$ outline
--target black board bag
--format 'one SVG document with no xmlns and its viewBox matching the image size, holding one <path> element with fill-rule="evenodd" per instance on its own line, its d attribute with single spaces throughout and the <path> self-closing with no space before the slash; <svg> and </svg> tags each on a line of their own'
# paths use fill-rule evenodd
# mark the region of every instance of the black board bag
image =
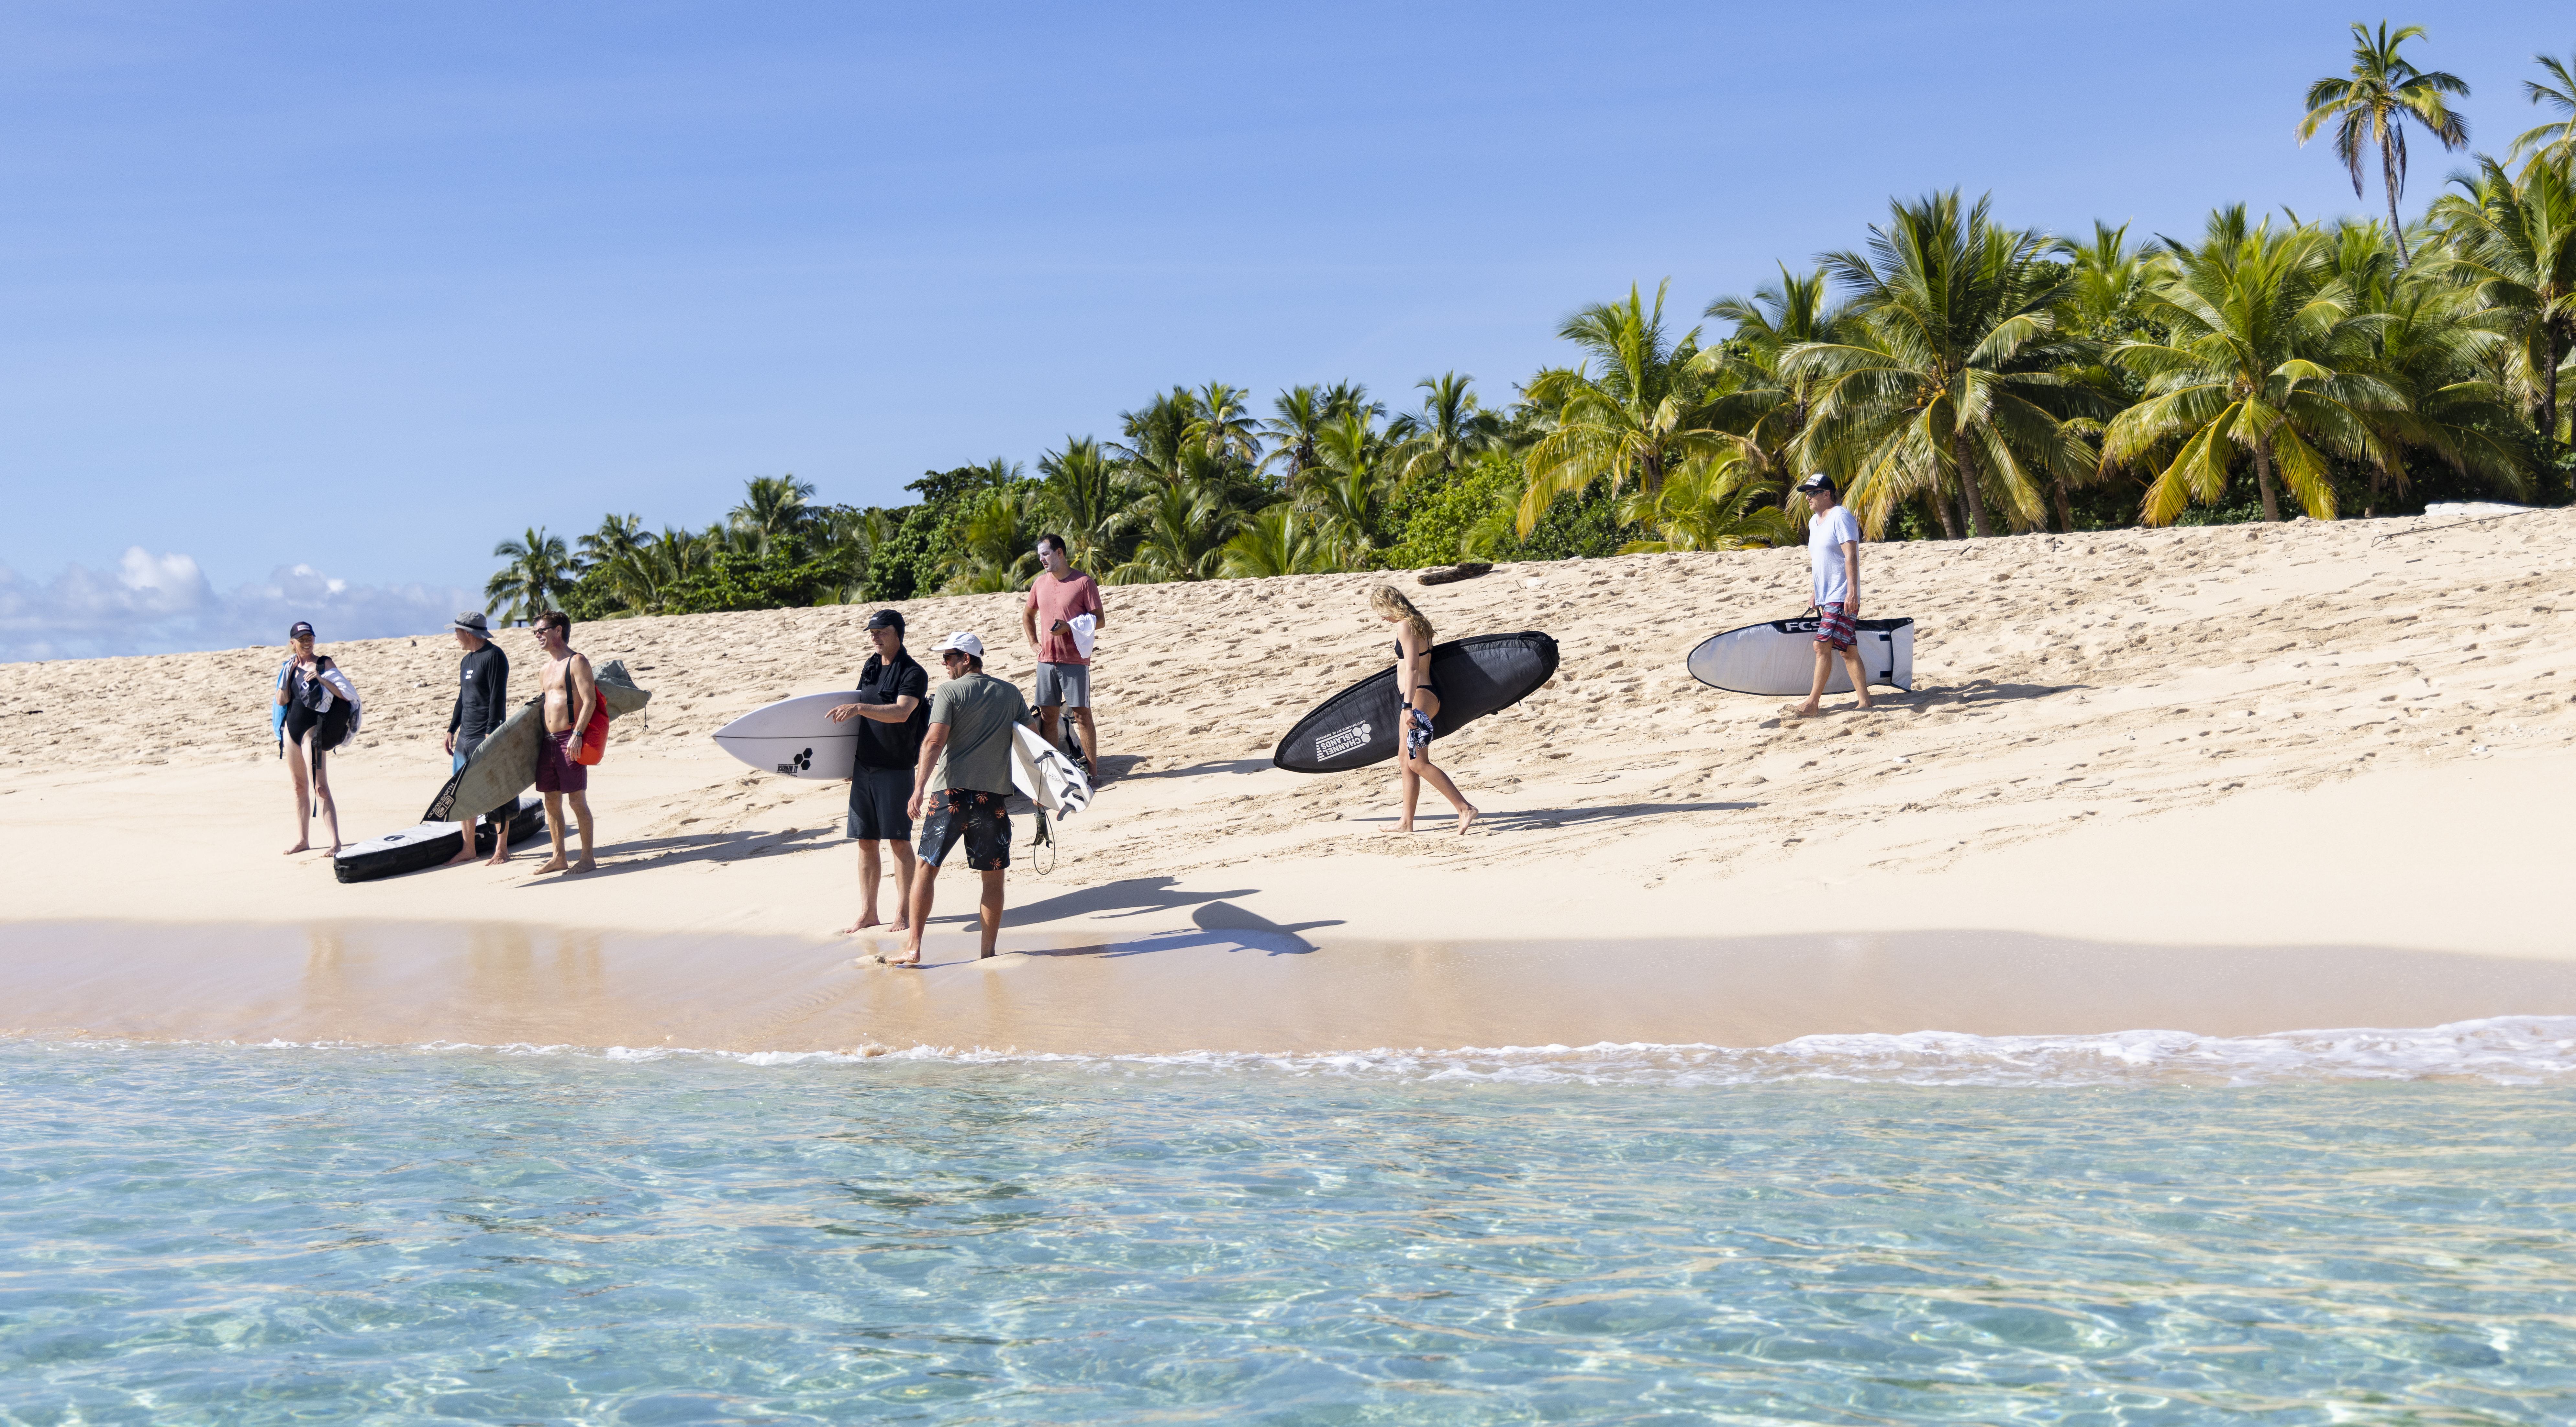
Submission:
<svg viewBox="0 0 2576 1427">
<path fill-rule="evenodd" d="M 1558 647 L 1552 636 L 1534 631 L 1478 636 L 1437 644 L 1431 650 L 1431 677 L 1440 690 L 1440 708 L 1433 720 L 1434 736 L 1445 736 L 1474 720 L 1512 705 L 1545 684 L 1558 668 Z M 1274 753 L 1273 765 L 1296 773 L 1331 773 L 1369 766 L 1396 757 L 1400 740 L 1399 703 L 1391 665 L 1349 686 L 1308 713 L 1281 739 Z"/>
<path fill-rule="evenodd" d="M 425 822 L 412 829 L 349 845 L 334 859 L 334 876 L 339 883 L 352 883 L 416 871 L 442 864 L 455 856 L 462 845 L 462 835 L 456 823 Z M 546 832 L 542 797 L 523 794 L 508 821 L 510 844 L 516 846 Z M 492 822 L 477 823 L 477 855 L 487 855 L 493 850 L 495 833 Z"/>
</svg>

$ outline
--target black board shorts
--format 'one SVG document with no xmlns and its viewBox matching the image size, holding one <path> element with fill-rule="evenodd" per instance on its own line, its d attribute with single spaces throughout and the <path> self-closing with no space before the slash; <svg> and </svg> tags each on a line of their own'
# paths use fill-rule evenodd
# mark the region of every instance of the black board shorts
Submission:
<svg viewBox="0 0 2576 1427">
<path fill-rule="evenodd" d="M 290 747 L 301 749 L 307 732 L 320 728 L 314 740 L 315 752 L 328 752 L 343 743 L 347 737 L 350 705 L 336 699 L 329 710 L 318 715 L 300 704 L 289 704 L 285 726 L 285 738 Z"/>
<path fill-rule="evenodd" d="M 861 765 L 855 768 L 849 795 L 848 836 L 865 841 L 908 841 L 912 834 L 912 822 L 908 809 L 914 774 L 911 768 L 875 767 Z"/>
<path fill-rule="evenodd" d="M 929 794 L 925 800 L 926 815 L 918 847 L 919 860 L 933 868 L 941 867 L 961 839 L 965 845 L 967 867 L 980 872 L 1005 870 L 1009 865 L 1010 828 L 1005 795 L 974 790 L 944 789 Z"/>
</svg>

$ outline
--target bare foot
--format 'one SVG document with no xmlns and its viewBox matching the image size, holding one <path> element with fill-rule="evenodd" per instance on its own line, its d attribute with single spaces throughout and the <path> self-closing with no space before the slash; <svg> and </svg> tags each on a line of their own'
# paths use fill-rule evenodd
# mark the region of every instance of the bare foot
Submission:
<svg viewBox="0 0 2576 1427">
<path fill-rule="evenodd" d="M 1783 705 L 1778 715 L 1785 720 L 1793 720 L 1816 716 L 1821 710 L 1813 703 L 1804 705 Z"/>
<path fill-rule="evenodd" d="M 1414 831 L 1411 821 L 1407 819 L 1400 822 L 1392 831 L 1401 834 L 1408 834 Z"/>
<path fill-rule="evenodd" d="M 592 872 L 597 870 L 597 865 L 592 855 L 586 854 L 576 864 L 569 869 L 571 874 L 579 874 Z"/>
<path fill-rule="evenodd" d="M 874 958 L 878 963 L 889 966 L 907 966 L 916 967 L 920 965 L 920 954 L 917 948 L 906 954 L 893 956 L 880 954 Z"/>
<path fill-rule="evenodd" d="M 567 871 L 569 865 L 562 857 L 555 857 L 535 870 L 535 875 Z"/>
<path fill-rule="evenodd" d="M 908 929 L 904 921 L 880 922 L 873 913 L 866 913 L 850 926 L 840 929 L 835 935 L 854 935 L 874 930 L 882 934 L 902 934 Z"/>
<path fill-rule="evenodd" d="M 309 841 L 299 841 L 298 843 L 284 850 L 284 855 L 290 855 L 311 850 Z"/>
<path fill-rule="evenodd" d="M 1463 836 L 1474 824 L 1480 816 L 1480 810 L 1471 805 L 1459 815 L 1456 833 Z"/>
<path fill-rule="evenodd" d="M 486 866 L 499 867 L 512 860 L 506 845 L 497 850 L 486 862 Z"/>
</svg>

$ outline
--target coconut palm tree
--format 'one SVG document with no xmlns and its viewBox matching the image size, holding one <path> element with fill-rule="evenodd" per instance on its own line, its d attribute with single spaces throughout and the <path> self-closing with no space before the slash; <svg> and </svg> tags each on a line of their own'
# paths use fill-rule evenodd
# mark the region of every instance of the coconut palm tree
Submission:
<svg viewBox="0 0 2576 1427">
<path fill-rule="evenodd" d="M 730 526 L 750 537 L 756 549 L 765 551 L 772 539 L 800 532 L 812 513 L 808 503 L 816 489 L 812 482 L 799 481 L 791 475 L 752 478 L 747 483 L 745 499 L 727 514 Z"/>
<path fill-rule="evenodd" d="M 622 605 L 621 615 L 658 614 L 665 612 L 674 588 L 706 567 L 713 547 L 705 536 L 683 529 L 666 527 L 658 534 L 640 533 L 634 543 L 610 559 L 600 569 Z"/>
<path fill-rule="evenodd" d="M 1558 335 L 1583 347 L 1588 360 L 1582 367 L 1542 371 L 1527 388 L 1530 400 L 1556 408 L 1556 426 L 1531 447 L 1526 458 L 1530 480 L 1517 512 L 1518 529 L 1527 535 L 1557 495 L 1581 491 L 1605 476 L 1615 492 L 1632 476 L 1653 496 L 1671 475 L 1746 446 L 1743 438 L 1714 428 L 1706 404 L 1707 384 L 1692 365 L 1699 352 L 1696 328 L 1673 340 L 1666 333 L 1662 310 L 1670 281 L 1665 279 L 1650 310 L 1634 284 L 1626 301 L 1586 306 L 1563 323 Z M 1600 375 L 1592 375 L 1591 362 L 1601 363 Z"/>
<path fill-rule="evenodd" d="M 1793 274 L 1783 263 L 1779 282 L 1759 285 L 1751 297 L 1723 296 L 1710 303 L 1704 315 L 1736 324 L 1727 341 L 1703 351 L 1693 360 L 1710 379 L 1709 416 L 1713 425 L 1746 438 L 1750 465 L 1738 478 L 1769 482 L 1779 489 L 1784 512 L 1801 521 L 1804 505 L 1789 487 L 1797 449 L 1810 420 L 1818 379 L 1812 374 L 1789 375 L 1782 370 L 1781 359 L 1789 350 L 1807 343 L 1839 341 L 1854 322 L 1846 308 L 1827 302 L 1827 273 L 1821 267 L 1806 275 Z"/>
<path fill-rule="evenodd" d="M 1192 411 L 1186 431 L 1187 438 L 1199 444 L 1208 454 L 1222 458 L 1231 457 L 1248 465 L 1258 465 L 1261 453 L 1260 424 L 1244 406 L 1245 391 L 1213 380 L 1188 394 Z"/>
<path fill-rule="evenodd" d="M 501 612 L 505 621 L 533 616 L 559 607 L 557 595 L 572 584 L 572 561 L 563 538 L 548 534 L 543 526 L 527 529 L 521 539 L 506 539 L 496 545 L 492 554 L 511 562 L 491 576 L 486 585 L 486 613 Z"/>
<path fill-rule="evenodd" d="M 609 563 L 653 542 L 656 537 L 643 528 L 640 515 L 631 513 L 622 516 L 611 513 L 604 516 L 600 526 L 593 532 L 580 537 L 576 545 L 580 553 L 579 567 L 584 569 Z"/>
<path fill-rule="evenodd" d="M 1396 449 L 1391 453 L 1397 481 L 1402 482 L 1423 474 L 1452 472 L 1476 454 L 1495 448 L 1501 438 L 1502 421 L 1496 414 L 1483 409 L 1473 390 L 1473 378 L 1453 371 L 1417 382 L 1417 388 L 1426 392 L 1420 412 L 1400 415 L 1388 426 L 1387 439 Z"/>
<path fill-rule="evenodd" d="M 2533 58 L 2553 83 L 2526 80 L 2524 88 L 2530 103 L 2559 109 L 2566 118 L 2533 127 L 2516 137 L 2509 151 L 2512 156 L 2531 155 L 2565 167 L 2576 154 L 2576 72 L 2571 72 L 2571 65 L 2547 54 L 2535 54 Z"/>
<path fill-rule="evenodd" d="M 1250 516 L 1223 548 L 1220 573 L 1231 578 L 1327 573 L 1340 569 L 1330 542 L 1308 516 L 1284 501 Z"/>
<path fill-rule="evenodd" d="M 1050 528 L 1064 539 L 1072 564 L 1087 571 L 1106 568 L 1121 536 L 1132 523 L 1131 509 L 1138 492 L 1093 438 L 1067 436 L 1062 449 L 1042 454 L 1037 464 Z"/>
<path fill-rule="evenodd" d="M 1387 494 L 1395 483 L 1397 450 L 1375 426 L 1374 413 L 1365 406 L 1346 407 L 1316 435 L 1316 463 L 1306 470 L 1292 499 L 1309 513 L 1331 548 L 1336 561 L 1346 568 L 1367 568 L 1375 562 Z"/>
<path fill-rule="evenodd" d="M 1129 584 L 1208 579 L 1220 572 L 1226 541 L 1233 535 L 1235 518 L 1216 493 L 1179 483 L 1155 485 L 1135 509 L 1142 523 L 1133 557 L 1109 572 L 1106 583 Z"/>
<path fill-rule="evenodd" d="M 2529 449 L 2511 435 L 2521 424 L 2515 401 L 2503 385 L 2486 378 L 2509 341 L 2471 290 L 2436 276 L 2409 274 L 2394 281 L 2356 290 L 2355 315 L 2377 318 L 2375 325 L 2354 323 L 2373 350 L 2372 371 L 2396 389 L 2399 401 L 2368 413 L 2374 426 L 2390 443 L 2430 453 L 2454 470 L 2515 498 L 2529 499 L 2535 487 Z M 2397 463 L 2373 487 L 2403 493 L 2408 484 L 2403 463 Z"/>
<path fill-rule="evenodd" d="M 2044 524 L 2040 480 L 2088 475 L 2093 455 L 2063 422 L 2103 409 L 2099 395 L 2057 374 L 2086 355 L 2086 345 L 2059 332 L 2054 307 L 2065 295 L 2063 271 L 2043 261 L 2047 239 L 1993 223 L 1987 198 L 1963 210 L 1956 190 L 1893 206 L 1889 223 L 1873 227 L 1868 251 L 1826 253 L 1825 264 L 1855 294 L 1856 336 L 1795 346 L 1781 358 L 1784 374 L 1817 378 L 1814 410 L 1802 449 L 1818 466 L 1850 472 L 1847 500 L 1868 530 L 1880 531 L 1902 501 L 1920 495 L 1930 500 L 1947 533 L 1957 532 L 1946 496 L 1956 490 L 1972 535 L 1996 534 L 1990 508 L 1998 502 L 2016 529 Z"/>
<path fill-rule="evenodd" d="M 985 489 L 974 496 L 959 527 L 960 554 L 951 561 L 942 594 L 996 593 L 1019 589 L 1034 577 L 1040 565 L 1034 547 L 1048 512 L 1042 490 L 1023 483 L 1014 482 Z"/>
<path fill-rule="evenodd" d="M 1651 527 L 1659 538 L 1622 545 L 1621 554 L 1695 550 L 1734 550 L 1795 544 L 1800 538 L 1797 523 L 1769 499 L 1774 483 L 1765 478 L 1761 458 L 1747 451 L 1692 467 L 1676 475 L 1654 496 L 1639 488 L 1621 500 L 1618 513 L 1623 524 Z"/>
<path fill-rule="evenodd" d="M 1142 409 L 1119 413 L 1123 440 L 1106 448 L 1135 474 L 1167 486 L 1187 480 L 1184 451 L 1195 449 L 1202 457 L 1207 454 L 1203 443 L 1193 440 L 1191 433 L 1197 418 L 1196 402 L 1186 389 L 1175 385 L 1168 393 L 1158 394 Z"/>
<path fill-rule="evenodd" d="M 2102 461 L 2157 469 L 2140 512 L 2147 525 L 2168 525 L 2193 502 L 2223 499 L 2239 457 L 2252 459 L 2266 520 L 2281 520 L 2278 487 L 2283 483 L 2311 516 L 2332 520 L 2338 511 L 2326 456 L 2331 452 L 2388 471 L 2396 464 L 2395 449 L 2373 424 L 2373 416 L 2402 406 L 2402 396 L 2384 380 L 2334 365 L 2357 350 L 2370 319 L 2353 320 L 2333 287 L 2325 234 L 2302 224 L 2276 234 L 2267 223 L 2249 230 L 2242 205 L 2217 211 L 2197 247 L 2170 246 L 2177 273 L 2159 286 L 2149 316 L 2171 335 L 2160 341 L 2137 339 L 2120 344 L 2111 355 L 2146 382 L 2145 399 L 2114 417 L 2103 434 Z"/>
<path fill-rule="evenodd" d="M 815 552 L 831 570 L 836 581 L 825 602 L 846 603 L 861 599 L 868 571 L 876 550 L 892 538 L 897 527 L 893 516 L 883 508 L 836 505 L 822 509 L 808 524 L 808 533 L 815 546 Z"/>
<path fill-rule="evenodd" d="M 2379 152 L 2381 176 L 2400 267 L 2409 263 L 2398 205 L 2407 174 L 2405 123 L 2410 119 L 2425 128 L 2446 150 L 2459 150 L 2468 142 L 2467 122 L 2445 104 L 2443 95 L 2469 96 L 2468 84 L 2447 72 L 2421 72 L 2398 52 L 2405 40 L 2426 35 L 2422 26 L 2406 26 L 2392 32 L 2384 20 L 2374 32 L 2360 23 L 2353 23 L 2353 63 L 2346 78 L 2322 78 L 2310 85 L 2296 133 L 2302 147 L 2329 123 L 2335 127 L 2335 153 L 2346 165 L 2357 196 L 2364 197 L 2363 149 L 2375 146 Z"/>
<path fill-rule="evenodd" d="M 2449 274 L 2473 284 L 2479 298 L 2511 332 L 2503 370 L 2507 387 L 2533 414 L 2545 455 L 2553 459 L 2565 442 L 2563 392 L 2576 377 L 2569 369 L 2571 351 L 2576 351 L 2576 187 L 2565 164 L 2534 158 L 2513 178 L 2494 160 L 2481 156 L 2478 174 L 2454 180 L 2460 192 L 2445 196 L 2433 209 L 2453 251 Z"/>
<path fill-rule="evenodd" d="M 1312 385 L 1301 385 L 1281 391 L 1273 401 L 1276 415 L 1263 423 L 1271 445 L 1263 464 L 1279 463 L 1285 466 L 1284 477 L 1292 486 L 1303 471 L 1315 463 L 1314 436 L 1334 414 L 1325 389 Z"/>
</svg>

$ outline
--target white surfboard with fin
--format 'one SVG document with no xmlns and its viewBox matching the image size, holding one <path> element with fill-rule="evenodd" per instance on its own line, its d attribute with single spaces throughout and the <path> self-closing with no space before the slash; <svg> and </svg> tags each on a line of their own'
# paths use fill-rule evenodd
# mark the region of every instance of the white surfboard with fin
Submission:
<svg viewBox="0 0 2576 1427">
<path fill-rule="evenodd" d="M 1092 793 L 1091 784 L 1079 768 L 1062 752 L 1046 742 L 1035 730 L 1020 724 L 1013 729 L 1013 751 L 1012 774 L 1015 787 L 1041 811 L 1059 819 L 1085 809 Z"/>
<path fill-rule="evenodd" d="M 1691 651 L 1686 665 L 1693 678 L 1720 690 L 1774 697 L 1807 695 L 1812 680 L 1817 617 L 1808 615 L 1750 625 L 1713 636 Z M 1856 645 L 1868 683 L 1910 690 L 1913 682 L 1914 621 L 1905 618 L 1856 621 Z M 1837 653 L 1825 691 L 1828 695 L 1853 691 L 1845 661 Z"/>
</svg>

